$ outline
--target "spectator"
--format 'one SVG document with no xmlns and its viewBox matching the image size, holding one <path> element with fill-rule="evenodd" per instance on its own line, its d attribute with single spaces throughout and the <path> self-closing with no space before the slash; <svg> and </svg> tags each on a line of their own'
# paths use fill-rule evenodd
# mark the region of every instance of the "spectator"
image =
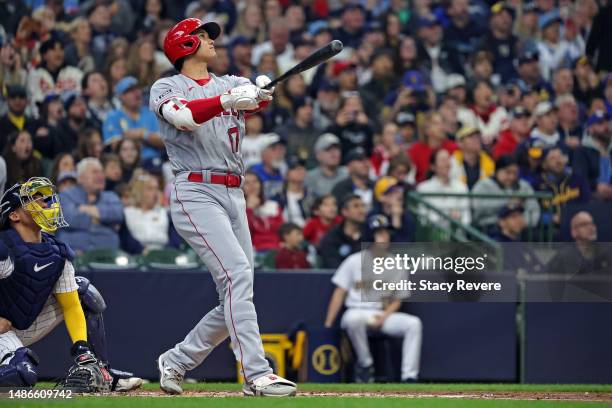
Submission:
<svg viewBox="0 0 612 408">
<path fill-rule="evenodd" d="M 26 182 L 29 178 L 42 175 L 42 165 L 41 160 L 34 156 L 33 152 L 32 135 L 26 130 L 10 133 L 8 138 L 8 142 L 4 148 L 2 155 L 5 161 L 6 167 L 6 185 L 11 186 L 18 182 Z"/>
<path fill-rule="evenodd" d="M 568 66 L 561 66 L 555 70 L 552 76 L 552 83 L 553 95 L 557 98 L 563 95 L 572 93 L 574 87 L 574 83 L 572 71 Z"/>
<path fill-rule="evenodd" d="M 487 153 L 483 150 L 481 140 L 482 136 L 478 128 L 469 125 L 461 128 L 458 132 L 456 137 L 459 148 L 453 153 L 451 163 L 451 179 L 456 179 L 467 185 L 470 191 L 478 181 L 488 178 L 494 173 L 495 167 L 495 163 Z"/>
<path fill-rule="evenodd" d="M 541 200 L 541 208 L 544 210 L 551 210 L 552 215 L 552 219 L 543 219 L 543 222 L 548 223 L 552 222 L 556 225 L 560 224 L 561 211 L 564 206 L 571 203 L 585 203 L 590 201 L 591 197 L 591 193 L 587 179 L 583 175 L 573 172 L 567 165 L 568 161 L 567 157 L 559 147 L 551 147 L 544 149 L 542 155 L 542 169 L 534 183 L 534 190 L 544 192 L 549 192 L 553 195 L 552 199 L 545 199 Z"/>
<path fill-rule="evenodd" d="M 275 256 L 275 269 L 309 269 L 311 266 L 306 257 L 307 256 L 306 251 L 300 248 L 304 237 L 301 229 L 298 225 L 291 223 L 286 223 L 280 226 L 278 233 L 281 241 L 280 248 Z"/>
<path fill-rule="evenodd" d="M 446 13 L 450 20 L 444 31 L 444 35 L 450 47 L 457 49 L 461 56 L 463 61 L 467 59 L 469 55 L 475 52 L 480 41 L 485 31 L 478 20 L 471 17 L 470 12 L 470 4 L 469 0 L 452 0 L 447 4 Z"/>
<path fill-rule="evenodd" d="M 501 131 L 508 126 L 508 119 L 506 110 L 494 103 L 494 94 L 492 89 L 488 82 L 484 81 L 479 81 L 474 85 L 472 98 L 473 104 L 469 109 L 463 108 L 459 108 L 458 113 L 458 120 L 464 125 L 468 125 L 479 128 L 482 138 L 482 143 L 486 146 L 491 146 L 495 141 Z"/>
<path fill-rule="evenodd" d="M 403 338 L 401 373 L 402 382 L 414 382 L 418 379 L 421 348 L 422 332 L 422 323 L 418 317 L 400 312 L 401 300 L 397 292 L 380 294 L 381 298 L 377 301 L 366 299 L 364 280 L 362 275 L 364 267 L 361 259 L 384 258 L 391 257 L 388 247 L 390 236 L 387 224 L 375 218 L 371 226 L 373 241 L 378 244 L 348 257 L 339 267 L 332 278 L 332 282 L 336 286 L 329 303 L 324 325 L 328 328 L 332 327 L 343 305 L 347 307 L 341 319 L 340 325 L 348 334 L 356 354 L 355 381 L 365 383 L 372 382 L 374 373 L 373 360 L 369 348 L 367 336 L 368 330 Z"/>
<path fill-rule="evenodd" d="M 526 225 L 524 217 L 524 209 L 522 206 L 514 204 L 506 204 L 499 209 L 497 214 L 499 231 L 492 237 L 499 242 L 519 242 Z"/>
<path fill-rule="evenodd" d="M 150 38 L 145 37 L 138 40 L 130 46 L 127 62 L 129 74 L 135 77 L 138 81 L 138 86 L 142 88 L 148 87 L 160 77 L 161 70 L 155 63 L 155 42 Z"/>
<path fill-rule="evenodd" d="M 166 209 L 160 205 L 160 200 L 161 192 L 158 180 L 156 177 L 144 173 L 135 177 L 130 184 L 131 198 L 132 205 L 124 208 L 124 215 L 127 228 L 132 237 L 135 239 L 144 247 L 145 251 L 152 249 L 159 249 L 168 246 L 170 242 L 170 235 L 171 223 L 169 215 Z"/>
<path fill-rule="evenodd" d="M 471 192 L 478 194 L 506 194 L 510 195 L 516 193 L 528 195 L 535 192 L 528 182 L 519 178 L 519 168 L 517 160 L 513 156 L 505 155 L 497 159 L 495 166 L 495 173 L 492 177 L 478 181 Z M 521 206 L 525 209 L 525 215 L 527 222 L 527 226 L 532 228 L 538 225 L 540 217 L 540 210 L 538 202 L 535 198 L 528 199 L 492 198 L 472 198 L 473 219 L 474 224 L 483 230 L 489 233 L 494 230 L 497 222 L 498 211 L 504 206 L 514 202 L 520 202 Z"/>
<path fill-rule="evenodd" d="M 512 155 L 515 151 L 520 143 L 524 142 L 528 138 L 531 131 L 530 121 L 531 113 L 521 106 L 518 106 L 510 112 L 510 123 L 509 127 L 501 132 L 492 150 L 492 157 L 496 160 L 505 155 Z"/>
<path fill-rule="evenodd" d="M 57 183 L 55 183 L 57 187 L 57 192 L 61 193 L 77 185 L 77 177 L 76 172 L 72 171 L 63 171 L 65 172 L 60 172 L 57 178 Z"/>
<path fill-rule="evenodd" d="M 219 44 L 215 46 L 217 57 L 208 64 L 208 68 L 210 71 L 218 76 L 221 76 L 229 74 L 230 67 L 231 61 L 229 54 L 229 50 L 223 45 Z"/>
<path fill-rule="evenodd" d="M 574 77 L 574 85 L 573 94 L 580 103 L 588 106 L 594 98 L 598 97 L 600 81 L 598 77 L 590 63 L 587 57 L 580 57 L 574 64 L 574 69 L 573 73 Z"/>
<path fill-rule="evenodd" d="M 401 40 L 400 44 L 398 48 L 398 53 L 395 65 L 396 75 L 401 76 L 405 72 L 411 71 L 417 69 L 418 69 L 418 54 L 416 42 L 414 38 L 410 36 L 404 36 Z"/>
<path fill-rule="evenodd" d="M 467 101 L 467 97 L 466 80 L 462 75 L 458 74 L 450 74 L 447 79 L 445 90 L 445 95 L 456 102 L 460 106 L 465 106 Z"/>
<path fill-rule="evenodd" d="M 355 194 L 350 194 L 343 199 L 341 206 L 341 213 L 343 221 L 329 230 L 329 231 L 321 240 L 318 247 L 318 253 L 320 257 L 323 268 L 336 268 L 350 255 L 359 251 L 361 247 L 364 223 L 366 218 L 366 207 L 361 197 Z"/>
<path fill-rule="evenodd" d="M 2 45 L 0 51 L 0 85 L 3 89 L 15 85 L 25 86 L 27 79 L 27 72 L 24 66 L 22 56 L 17 52 L 13 43 L 6 41 Z"/>
<path fill-rule="evenodd" d="M 493 56 L 493 70 L 500 75 L 503 82 L 507 81 L 515 76 L 514 65 L 514 60 L 517 54 L 518 40 L 512 30 L 515 11 L 508 3 L 501 1 L 496 3 L 491 7 L 491 11 L 489 23 L 489 31 L 485 36 L 481 45 L 480 49 L 490 52 Z"/>
<path fill-rule="evenodd" d="M 283 217 L 285 221 L 303 227 L 310 214 L 310 209 L 315 198 L 305 187 L 304 183 L 306 175 L 306 170 L 302 161 L 294 157 L 288 168 L 286 175 L 286 180 L 284 184 L 282 192 L 280 196 L 274 197 L 279 203 L 283 209 Z"/>
<path fill-rule="evenodd" d="M 276 59 L 280 71 L 284 72 L 290 68 L 293 54 L 293 47 L 289 41 L 289 29 L 285 19 L 281 17 L 270 20 L 268 20 L 268 41 L 255 46 L 252 52 L 252 65 L 258 66 L 264 54 L 265 53 L 272 52 Z"/>
<path fill-rule="evenodd" d="M 307 221 L 303 230 L 304 238 L 312 245 L 317 246 L 322 238 L 329 230 L 331 228 L 340 223 L 342 219 L 338 214 L 338 209 L 336 200 L 334 196 L 330 194 L 326 194 L 315 199 L 311 209 L 311 216 Z"/>
<path fill-rule="evenodd" d="M 64 110 L 68 113 L 66 117 L 61 119 L 56 127 L 50 130 L 50 135 L 53 145 L 53 155 L 62 152 L 72 152 L 76 150 L 79 144 L 79 140 L 88 128 L 95 128 L 95 124 L 87 118 L 87 106 L 83 97 L 80 94 L 72 93 L 70 94 L 64 94 Z"/>
<path fill-rule="evenodd" d="M 65 60 L 68 65 L 76 67 L 84 73 L 89 73 L 95 69 L 95 62 L 90 48 L 92 37 L 92 33 L 91 26 L 85 17 L 78 17 L 70 23 L 68 30 L 72 41 L 65 49 Z"/>
<path fill-rule="evenodd" d="M 342 9 L 340 17 L 341 23 L 340 27 L 334 31 L 333 38 L 340 39 L 346 47 L 350 47 L 356 49 L 359 45 L 363 36 L 366 19 L 365 9 L 361 4 L 349 3 Z"/>
<path fill-rule="evenodd" d="M 336 83 L 326 80 L 320 82 L 316 92 L 316 98 L 313 104 L 313 125 L 320 131 L 327 129 L 334 121 L 340 105 L 339 88 Z"/>
<path fill-rule="evenodd" d="M 160 135 L 157 121 L 154 113 L 142 105 L 142 93 L 138 85 L 138 79 L 129 76 L 122 79 L 115 88 L 115 94 L 121 101 L 121 108 L 111 111 L 108 115 L 103 127 L 103 133 L 105 144 L 111 146 L 115 151 L 119 141 L 123 138 L 131 139 L 142 144 L 141 151 L 141 161 L 146 162 L 153 163 L 161 158 L 161 151 L 164 146 Z"/>
<path fill-rule="evenodd" d="M 415 115 L 410 112 L 399 112 L 395 118 L 395 123 L 398 127 L 399 139 L 399 143 L 402 148 L 406 151 L 410 146 L 410 145 L 418 139 L 416 121 Z"/>
<path fill-rule="evenodd" d="M 278 134 L 284 140 L 286 144 L 287 155 L 290 157 L 294 156 L 305 162 L 307 167 L 312 169 L 316 164 L 316 160 L 313 154 L 313 147 L 319 135 L 319 131 L 314 127 L 313 116 L 313 106 L 310 98 L 301 98 L 293 103 L 295 116 L 287 122 L 275 128 L 274 132 Z"/>
<path fill-rule="evenodd" d="M 560 135 L 560 139 L 571 149 L 576 149 L 581 143 L 582 133 L 582 127 L 579 123 L 579 111 L 578 106 L 574 97 L 571 93 L 566 93 L 558 96 L 555 101 L 555 105 L 558 111 L 558 131 Z"/>
<path fill-rule="evenodd" d="M 57 185 L 58 178 L 60 173 L 75 172 L 76 170 L 75 161 L 73 156 L 69 153 L 63 153 L 56 156 L 51 167 L 51 181 Z"/>
<path fill-rule="evenodd" d="M 254 71 L 251 62 L 252 53 L 253 39 L 242 36 L 236 36 L 231 43 L 231 64 L 229 72 L 233 75 L 249 78 L 254 77 Z"/>
<path fill-rule="evenodd" d="M 361 88 L 361 90 L 371 96 L 371 100 L 374 102 L 376 110 L 379 111 L 383 108 L 384 97 L 396 87 L 398 82 L 393 67 L 394 60 L 392 51 L 385 49 L 377 49 L 373 54 L 369 63 L 372 69 L 372 78 L 365 84 Z"/>
<path fill-rule="evenodd" d="M 459 180 L 451 178 L 450 170 L 451 166 L 450 155 L 447 150 L 441 149 L 434 152 L 431 156 L 430 161 L 431 177 L 427 180 L 417 185 L 416 191 L 421 194 L 436 193 L 467 194 L 468 190 L 467 186 Z M 424 195 L 423 200 L 446 215 L 465 225 L 469 225 L 471 221 L 470 206 L 468 197 L 446 197 L 442 196 L 428 197 Z M 433 211 L 423 208 L 419 212 L 433 224 L 438 224 L 442 221 L 440 215 Z"/>
<path fill-rule="evenodd" d="M 105 179 L 105 191 L 114 191 L 117 185 L 122 182 L 122 172 L 121 163 L 119 158 L 117 154 L 111 153 L 105 153 L 101 158 L 101 165 L 102 163 Z"/>
<path fill-rule="evenodd" d="M 611 145 L 612 132 L 610 128 L 610 118 L 606 111 L 598 110 L 590 116 L 587 122 L 587 134 L 583 143 L 583 151 L 575 153 L 574 158 L 573 169 L 587 176 L 592 173 L 596 174 L 595 178 L 594 189 L 597 197 L 606 200 L 612 199 L 612 165 L 611 161 L 612 143 Z M 591 172 L 589 170 L 594 165 L 597 171 Z"/>
<path fill-rule="evenodd" d="M 39 50 L 42 61 L 40 66 L 29 73 L 28 78 L 28 92 L 30 96 L 30 101 L 37 104 L 42 103 L 46 96 L 56 93 L 61 94 L 69 91 L 80 92 L 83 73 L 76 67 L 65 65 L 64 56 L 64 46 L 60 40 L 52 37 L 41 44 Z"/>
<path fill-rule="evenodd" d="M 93 71 L 84 75 L 82 82 L 83 96 L 86 98 L 88 110 L 97 128 L 100 130 L 109 113 L 114 109 L 109 99 L 109 95 L 108 82 L 102 73 L 98 71 Z"/>
<path fill-rule="evenodd" d="M 97 129 L 93 128 L 89 128 L 84 130 L 78 142 L 77 151 L 77 157 L 79 160 L 88 157 L 93 157 L 101 160 L 103 149 L 103 144 L 102 137 Z"/>
<path fill-rule="evenodd" d="M 600 9 L 599 13 L 594 17 L 590 33 L 586 47 L 586 53 L 591 61 L 596 61 L 596 71 L 612 71 L 612 44 L 608 41 L 612 28 L 609 22 L 612 21 L 612 4 L 608 3 Z"/>
<path fill-rule="evenodd" d="M 521 99 L 521 90 L 516 81 L 511 81 L 502 87 L 498 88 L 498 95 L 499 105 L 505 108 L 508 113 L 520 105 Z"/>
<path fill-rule="evenodd" d="M 319 165 L 308 171 L 305 182 L 306 188 L 313 194 L 319 197 L 330 193 L 336 184 L 348 176 L 348 171 L 344 166 L 340 166 L 341 158 L 340 139 L 332 133 L 325 133 L 318 138 L 314 146 L 314 151 Z"/>
<path fill-rule="evenodd" d="M 559 14 L 558 9 L 544 14 L 540 18 L 539 24 L 542 35 L 540 40 L 537 45 L 539 56 L 539 64 L 542 77 L 547 81 L 551 79 L 554 71 L 564 63 L 568 63 L 573 59 L 570 53 L 569 45 L 566 41 L 561 39 L 560 25 L 562 21 Z"/>
<path fill-rule="evenodd" d="M 362 101 L 358 94 L 350 94 L 349 96 L 342 99 L 334 124 L 327 131 L 338 136 L 341 142 L 342 153 L 342 157 L 346 158 L 349 151 L 357 147 L 363 148 L 368 156 L 372 151 L 373 130 L 369 120 L 365 113 Z"/>
<path fill-rule="evenodd" d="M 262 142 L 265 140 L 265 136 L 262 132 L 264 124 L 263 117 L 260 113 L 245 114 L 245 126 L 246 136 L 243 140 L 240 148 L 242 155 L 242 157 L 245 168 L 249 168 L 257 164 L 261 163 Z"/>
<path fill-rule="evenodd" d="M 372 190 L 373 184 L 369 178 L 370 168 L 370 162 L 363 148 L 357 147 L 349 152 L 346 159 L 346 167 L 348 171 L 348 177 L 344 180 L 337 183 L 333 189 L 332 192 L 338 202 L 342 202 L 343 198 L 350 194 L 354 194 L 359 196 L 368 210 L 371 209 L 373 202 L 373 195 Z"/>
<path fill-rule="evenodd" d="M 78 254 L 94 249 L 119 249 L 119 238 L 117 231 L 123 220 L 123 207 L 117 195 L 113 192 L 103 191 L 105 182 L 103 169 L 99 160 L 94 158 L 86 158 L 79 162 L 77 166 L 78 185 L 61 193 L 62 210 L 69 226 L 58 232 L 58 238 L 71 246 Z"/>
<path fill-rule="evenodd" d="M 262 182 L 258 174 L 252 171 L 247 171 L 243 187 L 246 203 L 246 209 L 249 228 L 254 249 L 258 252 L 264 252 L 278 249 L 280 244 L 278 231 L 283 222 L 282 207 L 275 201 L 266 199 Z"/>
<path fill-rule="evenodd" d="M 546 81 L 542 78 L 539 63 L 539 56 L 536 50 L 527 49 L 522 51 L 518 58 L 518 66 L 517 70 L 519 77 L 518 82 L 524 91 L 524 93 L 528 86 L 538 92 L 543 89 L 547 88 Z M 530 107 L 526 106 L 527 110 L 532 110 Z"/>
<path fill-rule="evenodd" d="M 284 180 L 283 175 L 283 171 L 285 168 L 285 164 L 284 160 L 286 151 L 284 141 L 276 133 L 272 133 L 265 136 L 261 143 L 261 163 L 253 166 L 250 170 L 255 173 L 263 184 L 263 194 L 267 197 L 274 197 L 282 192 L 283 184 Z"/>
<path fill-rule="evenodd" d="M 536 126 L 532 131 L 529 138 L 538 139 L 542 141 L 546 147 L 550 147 L 560 145 L 561 141 L 560 135 L 557 129 L 558 121 L 557 110 L 551 103 L 546 101 L 547 102 L 540 102 L 536 107 L 534 113 L 536 120 Z"/>
<path fill-rule="evenodd" d="M 106 77 L 108 82 L 111 89 L 115 89 L 121 79 L 125 78 L 128 73 L 127 59 L 123 56 L 113 58 L 109 58 L 106 67 Z M 115 95 L 113 102 L 116 106 L 118 103 L 118 95 Z"/>
<path fill-rule="evenodd" d="M 234 34 L 251 40 L 257 43 L 263 43 L 265 40 L 265 27 L 262 10 L 259 4 L 249 3 L 242 10 L 239 15 L 236 28 Z"/>
<path fill-rule="evenodd" d="M 406 209 L 404 201 L 405 191 L 405 186 L 392 176 L 384 176 L 377 181 L 374 187 L 374 191 L 376 202 L 370 218 L 379 215 L 384 216 L 388 222 L 388 229 L 391 235 L 391 242 L 413 242 L 415 239 L 415 222 L 412 216 Z"/>
<path fill-rule="evenodd" d="M 391 159 L 403 153 L 400 145 L 399 134 L 399 127 L 393 122 L 388 122 L 383 127 L 382 134 L 378 144 L 374 147 L 371 159 L 371 167 L 373 178 L 377 178 L 386 173 Z"/>
<path fill-rule="evenodd" d="M 35 119 L 25 114 L 28 102 L 25 88 L 20 85 L 11 85 L 6 88 L 6 100 L 8 108 L 8 112 L 0 118 L 0 151 L 3 150 L 7 142 L 8 135 L 17 131 L 26 130 L 32 135 L 36 132 L 37 124 Z"/>
<path fill-rule="evenodd" d="M 426 115 L 423 125 L 423 139 L 416 142 L 411 145 L 408 150 L 408 154 L 416 169 L 415 181 L 419 183 L 425 180 L 430 167 L 430 158 L 433 152 L 439 149 L 443 149 L 452 154 L 457 148 L 456 144 L 447 138 L 444 129 L 443 121 L 441 115 L 436 112 Z"/>
<path fill-rule="evenodd" d="M 117 149 L 118 155 L 121 162 L 122 172 L 122 179 L 124 183 L 128 183 L 131 180 L 135 170 L 140 166 L 140 150 L 138 142 L 137 142 L 132 139 L 122 139 L 118 144 Z"/>
</svg>

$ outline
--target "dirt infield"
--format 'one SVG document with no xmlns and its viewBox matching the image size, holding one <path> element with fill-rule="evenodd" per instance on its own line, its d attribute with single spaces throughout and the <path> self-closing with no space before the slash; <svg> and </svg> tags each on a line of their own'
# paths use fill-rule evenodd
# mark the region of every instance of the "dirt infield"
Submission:
<svg viewBox="0 0 612 408">
<path fill-rule="evenodd" d="M 601 402 L 612 403 L 612 393 L 586 392 L 509 392 L 493 391 L 437 392 L 433 391 L 379 392 L 320 392 L 304 391 L 298 393 L 298 397 L 353 397 L 376 398 L 428 398 L 461 399 L 508 400 L 535 400 L 558 401 L 595 402 Z M 224 391 L 208 391 L 186 390 L 180 397 L 209 397 L 216 398 L 241 397 L 243 393 Z M 137 390 L 129 393 L 119 393 L 113 394 L 119 396 L 152 397 L 170 397 L 161 391 L 143 390 Z"/>
</svg>

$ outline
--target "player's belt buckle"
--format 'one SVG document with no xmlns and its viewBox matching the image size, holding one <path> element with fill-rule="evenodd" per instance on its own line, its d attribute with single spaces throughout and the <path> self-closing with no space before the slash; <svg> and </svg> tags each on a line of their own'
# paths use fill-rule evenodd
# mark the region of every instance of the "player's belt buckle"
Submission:
<svg viewBox="0 0 612 408">
<path fill-rule="evenodd" d="M 226 183 L 227 187 L 233 188 L 237 188 L 240 187 L 241 183 L 241 177 L 237 175 L 228 175 L 227 178 Z"/>
</svg>

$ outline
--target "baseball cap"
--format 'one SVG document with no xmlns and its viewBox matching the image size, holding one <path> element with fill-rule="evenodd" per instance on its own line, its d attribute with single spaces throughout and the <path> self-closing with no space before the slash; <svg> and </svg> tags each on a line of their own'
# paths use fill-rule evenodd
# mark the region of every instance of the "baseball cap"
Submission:
<svg viewBox="0 0 612 408">
<path fill-rule="evenodd" d="M 425 80 L 422 73 L 420 71 L 412 70 L 407 72 L 403 75 L 401 83 L 407 88 L 411 89 L 414 91 L 420 92 L 425 91 Z"/>
<path fill-rule="evenodd" d="M 556 9 L 543 14 L 539 17 L 538 23 L 540 30 L 544 29 L 551 25 L 555 23 L 561 23 L 562 21 L 561 17 L 560 16 L 559 10 Z"/>
<path fill-rule="evenodd" d="M 318 138 L 314 146 L 315 153 L 326 150 L 333 146 L 340 146 L 340 139 L 335 135 L 331 133 L 324 133 Z"/>
<path fill-rule="evenodd" d="M 384 195 L 393 191 L 397 189 L 403 189 L 403 187 L 398 181 L 395 177 L 387 176 L 383 176 L 375 183 L 373 191 L 374 192 L 374 196 L 378 201 Z"/>
<path fill-rule="evenodd" d="M 337 76 L 339 75 L 343 72 L 350 69 L 354 69 L 357 67 L 356 66 L 353 62 L 345 60 L 340 60 L 342 61 L 337 61 L 333 63 L 332 70 L 332 74 L 333 76 Z"/>
<path fill-rule="evenodd" d="M 433 14 L 428 14 L 419 18 L 417 25 L 419 29 L 424 28 L 426 28 L 436 26 L 441 24 L 441 23 L 437 17 Z"/>
<path fill-rule="evenodd" d="M 542 101 L 544 102 L 539 102 L 536 107 L 534 113 L 536 117 L 537 118 L 538 118 L 547 114 L 553 110 L 554 106 L 548 101 Z"/>
<path fill-rule="evenodd" d="M 610 118 L 607 112 L 602 110 L 597 110 L 592 114 L 590 115 L 587 121 L 587 127 L 589 127 L 595 124 L 610 120 Z"/>
<path fill-rule="evenodd" d="M 326 78 L 323 78 L 320 83 L 318 87 L 319 92 L 320 91 L 333 91 L 338 92 L 339 88 L 338 84 L 334 81 L 330 80 Z"/>
<path fill-rule="evenodd" d="M 63 102 L 64 108 L 67 111 L 77 99 L 78 98 L 84 99 L 81 95 L 74 91 L 70 91 L 61 95 L 60 99 Z"/>
<path fill-rule="evenodd" d="M 59 184 L 67 180 L 72 180 L 77 181 L 77 175 L 75 171 L 63 171 L 58 174 L 57 180 L 57 184 Z"/>
<path fill-rule="evenodd" d="M 524 207 L 520 204 L 516 204 L 508 203 L 500 208 L 498 211 L 498 217 L 501 218 L 505 218 L 515 213 L 521 213 L 521 215 L 524 211 Z"/>
<path fill-rule="evenodd" d="M 389 220 L 387 216 L 383 214 L 375 214 L 368 217 L 367 222 L 368 230 L 372 233 L 378 230 L 382 229 L 386 229 L 390 228 L 390 224 Z"/>
<path fill-rule="evenodd" d="M 518 165 L 517 159 L 512 155 L 506 154 L 508 155 L 503 155 L 496 160 L 495 163 L 495 167 L 496 171 L 499 170 L 503 169 L 512 165 Z"/>
<path fill-rule="evenodd" d="M 262 136 L 261 139 L 261 148 L 262 150 L 272 146 L 280 143 L 284 145 L 284 142 L 280 136 L 276 133 L 269 133 L 267 134 Z"/>
<path fill-rule="evenodd" d="M 0 223 L 1 229 L 7 229 L 9 225 L 7 221 L 9 214 L 18 208 L 22 206 L 21 199 L 19 194 L 21 186 L 21 184 L 17 183 L 5 191 L 0 201 Z"/>
<path fill-rule="evenodd" d="M 531 2 L 526 2 L 524 3 L 522 8 L 523 12 L 523 14 L 533 12 L 538 13 L 539 10 L 538 9 L 537 4 L 533 1 L 529 1 Z"/>
<path fill-rule="evenodd" d="M 23 98 L 27 97 L 27 93 L 25 88 L 21 85 L 10 85 L 6 87 L 6 95 L 8 98 L 23 97 Z"/>
<path fill-rule="evenodd" d="M 531 115 L 531 113 L 526 109 L 522 106 L 519 105 L 512 109 L 510 113 L 510 118 L 513 119 L 519 117 L 527 117 Z"/>
<path fill-rule="evenodd" d="M 533 138 L 528 139 L 526 143 L 528 155 L 534 159 L 541 159 L 543 155 L 546 144 L 541 138 L 535 138 L 531 137 Z"/>
<path fill-rule="evenodd" d="M 306 161 L 302 158 L 296 155 L 291 155 L 287 160 L 287 166 L 289 170 L 296 169 L 294 168 L 301 167 L 305 167 L 306 165 Z"/>
<path fill-rule="evenodd" d="M 523 51 L 519 57 L 518 61 L 519 65 L 522 64 L 532 62 L 539 61 L 539 56 L 537 51 L 535 50 L 528 49 L 528 50 Z"/>
<path fill-rule="evenodd" d="M 130 90 L 138 86 L 138 81 L 135 77 L 131 76 L 127 76 L 119 80 L 119 81 L 116 85 L 114 91 L 115 95 L 121 95 Z"/>
<path fill-rule="evenodd" d="M 323 20 L 317 20 L 313 22 L 308 26 L 308 31 L 310 35 L 314 37 L 315 36 L 324 31 L 331 32 L 331 30 L 327 21 Z"/>
<path fill-rule="evenodd" d="M 365 151 L 362 147 L 355 147 L 347 153 L 346 159 L 346 163 L 350 163 L 351 161 L 362 160 L 367 158 L 367 155 Z"/>
<path fill-rule="evenodd" d="M 465 87 L 466 83 L 466 81 L 462 74 L 451 74 L 447 76 L 446 80 L 446 84 L 445 91 L 448 91 L 455 88 L 460 87 Z"/>
<path fill-rule="evenodd" d="M 476 133 L 480 133 L 480 131 L 476 126 L 470 125 L 464 125 L 464 126 L 460 128 L 456 135 L 457 140 L 463 140 L 463 139 Z"/>
<path fill-rule="evenodd" d="M 395 122 L 398 126 L 402 126 L 410 124 L 415 125 L 416 123 L 416 119 L 414 114 L 410 112 L 399 112 L 395 118 Z"/>
<path fill-rule="evenodd" d="M 515 10 L 510 5 L 503 1 L 500 1 L 492 5 L 490 10 L 492 16 L 495 15 L 499 14 L 504 11 L 506 11 L 514 18 L 515 14 Z"/>
</svg>

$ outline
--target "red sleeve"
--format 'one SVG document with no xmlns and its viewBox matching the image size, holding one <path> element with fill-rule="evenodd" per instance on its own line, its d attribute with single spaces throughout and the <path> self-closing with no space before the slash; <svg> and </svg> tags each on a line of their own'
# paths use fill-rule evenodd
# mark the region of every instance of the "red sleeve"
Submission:
<svg viewBox="0 0 612 408">
<path fill-rule="evenodd" d="M 258 112 L 264 109 L 269 105 L 270 101 L 261 101 L 258 107 L 252 110 L 249 110 L 245 112 L 249 114 L 250 114 Z"/>
<path fill-rule="evenodd" d="M 220 95 L 214 97 L 194 100 L 187 102 L 186 106 L 192 111 L 193 117 L 196 123 L 200 124 L 205 122 L 213 118 L 225 110 L 224 109 L 220 100 Z"/>
</svg>

